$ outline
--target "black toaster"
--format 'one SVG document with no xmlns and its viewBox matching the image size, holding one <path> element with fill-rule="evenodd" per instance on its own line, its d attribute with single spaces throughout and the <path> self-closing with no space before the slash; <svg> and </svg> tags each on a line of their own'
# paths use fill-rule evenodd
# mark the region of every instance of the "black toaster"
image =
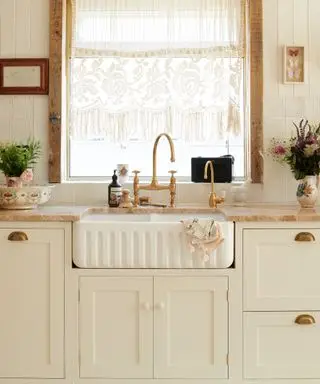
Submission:
<svg viewBox="0 0 320 384">
<path fill-rule="evenodd" d="M 208 178 L 206 181 L 204 178 L 204 173 L 205 165 L 208 161 L 212 161 L 214 166 L 214 183 L 231 183 L 233 178 L 233 171 L 234 157 L 231 155 L 224 155 L 226 156 L 207 158 L 209 157 L 201 157 L 191 158 L 191 181 L 195 183 L 211 183 L 211 172 L 209 167 L 208 172 Z"/>
</svg>

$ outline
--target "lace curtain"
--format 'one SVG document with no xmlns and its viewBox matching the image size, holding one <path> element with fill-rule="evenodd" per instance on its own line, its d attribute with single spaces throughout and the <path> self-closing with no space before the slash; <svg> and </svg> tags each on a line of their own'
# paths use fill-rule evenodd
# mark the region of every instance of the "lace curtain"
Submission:
<svg viewBox="0 0 320 384">
<path fill-rule="evenodd" d="M 73 0 L 73 27 L 71 57 L 70 135 L 75 139 L 104 138 L 116 142 L 125 142 L 131 140 L 153 140 L 158 133 L 167 132 L 175 138 L 191 142 L 203 142 L 241 133 L 241 113 L 244 46 L 244 0 Z"/>
</svg>

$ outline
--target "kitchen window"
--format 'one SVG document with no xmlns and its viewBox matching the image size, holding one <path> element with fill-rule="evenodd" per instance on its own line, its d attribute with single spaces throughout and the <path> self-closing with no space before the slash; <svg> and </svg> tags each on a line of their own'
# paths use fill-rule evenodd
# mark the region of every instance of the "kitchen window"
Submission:
<svg viewBox="0 0 320 384">
<path fill-rule="evenodd" d="M 214 157 L 230 154 L 235 158 L 234 176 L 239 180 L 249 176 L 251 137 L 249 98 L 250 78 L 250 65 L 248 23 L 250 10 L 245 0 L 71 0 L 67 15 L 67 77 L 66 98 L 68 105 L 64 128 L 61 132 L 61 146 L 65 152 L 65 178 L 72 180 L 98 180 L 107 178 L 118 163 L 128 163 L 131 170 L 139 168 L 142 176 L 150 177 L 152 172 L 152 149 L 155 138 L 162 132 L 169 133 L 174 140 L 176 151 L 176 165 L 169 164 L 169 149 L 165 141 L 160 141 L 158 153 L 158 175 L 167 178 L 169 169 L 176 168 L 181 181 L 190 181 L 191 157 Z"/>
</svg>

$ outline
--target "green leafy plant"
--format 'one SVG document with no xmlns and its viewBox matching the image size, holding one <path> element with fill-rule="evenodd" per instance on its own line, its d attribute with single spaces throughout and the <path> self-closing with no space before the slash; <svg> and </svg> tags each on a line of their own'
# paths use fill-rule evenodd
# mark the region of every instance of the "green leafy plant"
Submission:
<svg viewBox="0 0 320 384">
<path fill-rule="evenodd" d="M 6 176 L 11 177 L 19 177 L 26 169 L 30 168 L 34 168 L 41 155 L 41 145 L 39 141 L 31 139 L 29 139 L 26 144 L 22 144 L 14 142 L 8 143 L 0 143 L 0 169 Z"/>
</svg>

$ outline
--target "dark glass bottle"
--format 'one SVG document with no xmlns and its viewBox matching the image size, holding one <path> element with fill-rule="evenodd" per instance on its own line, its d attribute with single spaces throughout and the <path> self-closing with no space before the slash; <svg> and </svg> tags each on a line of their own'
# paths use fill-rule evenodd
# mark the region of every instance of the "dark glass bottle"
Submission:
<svg viewBox="0 0 320 384">
<path fill-rule="evenodd" d="M 112 182 L 109 184 L 108 189 L 108 201 L 109 207 L 119 207 L 120 201 L 121 200 L 122 188 L 120 184 L 119 184 L 117 180 L 118 178 L 116 172 L 116 170 L 114 170 L 114 173 L 112 177 Z"/>
</svg>

